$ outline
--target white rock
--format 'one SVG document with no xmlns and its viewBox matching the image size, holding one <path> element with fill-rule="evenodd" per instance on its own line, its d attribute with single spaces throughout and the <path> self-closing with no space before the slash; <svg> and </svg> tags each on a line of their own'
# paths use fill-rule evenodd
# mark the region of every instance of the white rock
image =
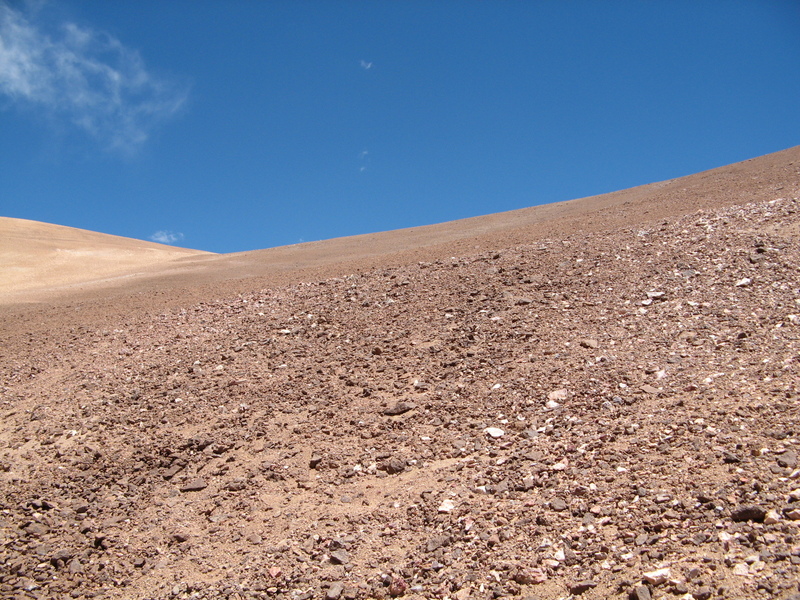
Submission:
<svg viewBox="0 0 800 600">
<path fill-rule="evenodd" d="M 545 559 L 541 561 L 543 565 L 552 568 L 557 568 L 560 566 L 560 562 L 554 559 Z"/>
<path fill-rule="evenodd" d="M 647 572 L 643 574 L 643 578 L 646 582 L 656 586 L 665 583 L 669 579 L 670 575 L 670 568 L 663 568 L 653 571 Z"/>
<path fill-rule="evenodd" d="M 737 287 L 741 287 L 748 286 L 753 281 L 749 278 L 746 277 L 736 282 L 735 285 Z"/>
<path fill-rule="evenodd" d="M 568 389 L 559 389 L 552 391 L 548 394 L 548 400 L 558 401 L 562 401 L 568 398 Z"/>
<path fill-rule="evenodd" d="M 454 501 L 448 498 L 448 499 L 443 500 L 441 504 L 438 509 L 438 513 L 448 513 L 452 511 L 455 507 Z"/>
<path fill-rule="evenodd" d="M 555 409 L 561 406 L 559 403 L 553 400 L 548 400 L 546 403 L 546 408 L 551 409 Z"/>
<path fill-rule="evenodd" d="M 748 565 L 744 563 L 738 563 L 733 567 L 732 571 L 734 575 L 743 576 L 750 576 L 750 571 Z"/>
<path fill-rule="evenodd" d="M 769 525 L 778 523 L 781 519 L 780 515 L 776 510 L 771 510 L 766 513 L 764 521 L 764 525 Z"/>
<path fill-rule="evenodd" d="M 504 431 L 502 429 L 494 427 L 488 427 L 483 431 L 491 437 L 496 439 L 501 437 L 504 435 Z"/>
</svg>

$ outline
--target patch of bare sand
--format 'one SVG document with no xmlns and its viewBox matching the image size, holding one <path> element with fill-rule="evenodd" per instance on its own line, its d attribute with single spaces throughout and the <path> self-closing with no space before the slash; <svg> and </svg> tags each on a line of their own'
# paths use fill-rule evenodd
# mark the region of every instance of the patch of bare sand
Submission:
<svg viewBox="0 0 800 600">
<path fill-rule="evenodd" d="M 111 281 L 120 278 L 130 278 L 147 269 L 190 256 L 209 255 L 204 252 L 169 246 L 73 228 L 21 219 L 0 216 L 0 303 L 21 299 L 35 301 L 43 294 L 50 294 L 58 290 L 65 292 L 76 285 Z"/>
</svg>

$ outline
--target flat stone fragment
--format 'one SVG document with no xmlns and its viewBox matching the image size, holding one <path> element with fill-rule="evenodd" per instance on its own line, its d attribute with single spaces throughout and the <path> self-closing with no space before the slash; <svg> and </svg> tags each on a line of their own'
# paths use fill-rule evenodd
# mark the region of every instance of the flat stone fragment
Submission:
<svg viewBox="0 0 800 600">
<path fill-rule="evenodd" d="M 50 529 L 45 525 L 38 522 L 33 522 L 24 527 L 24 531 L 29 535 L 36 536 L 41 536 L 47 533 Z"/>
<path fill-rule="evenodd" d="M 669 579 L 670 575 L 670 568 L 663 568 L 653 571 L 647 572 L 643 574 L 643 580 L 650 584 L 655 586 L 660 585 L 664 583 Z"/>
<path fill-rule="evenodd" d="M 384 415 L 391 416 L 395 416 L 403 414 L 412 410 L 416 407 L 414 404 L 401 401 L 390 407 L 386 408 L 383 412 Z"/>
<path fill-rule="evenodd" d="M 179 488 L 181 492 L 185 492 L 198 491 L 205 489 L 207 487 L 207 483 L 203 478 L 197 477 L 186 482 Z"/>
<path fill-rule="evenodd" d="M 800 521 L 800 509 L 796 508 L 784 511 L 784 515 L 790 520 L 795 521 Z"/>
<path fill-rule="evenodd" d="M 569 586 L 570 593 L 574 595 L 578 595 L 582 594 L 591 589 L 597 586 L 596 582 L 588 580 L 571 583 Z"/>
</svg>

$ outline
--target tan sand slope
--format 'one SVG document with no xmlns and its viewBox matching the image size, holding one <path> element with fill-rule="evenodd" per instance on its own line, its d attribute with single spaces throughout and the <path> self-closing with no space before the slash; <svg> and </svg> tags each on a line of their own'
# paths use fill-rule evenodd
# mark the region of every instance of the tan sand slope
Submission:
<svg viewBox="0 0 800 600">
<path fill-rule="evenodd" d="M 150 267 L 190 256 L 203 255 L 207 253 L 73 228 L 20 219 L 0 217 L 0 301 L 27 294 L 28 297 L 44 290 L 65 289 L 80 283 L 95 282 L 123 277 L 130 277 Z"/>
</svg>

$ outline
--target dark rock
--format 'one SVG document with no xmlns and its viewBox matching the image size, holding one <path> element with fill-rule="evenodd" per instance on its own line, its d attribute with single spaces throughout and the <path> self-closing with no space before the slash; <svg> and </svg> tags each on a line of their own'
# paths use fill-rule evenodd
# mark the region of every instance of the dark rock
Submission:
<svg viewBox="0 0 800 600">
<path fill-rule="evenodd" d="M 403 578 L 398 576 L 394 576 L 390 585 L 389 586 L 389 592 L 390 596 L 394 597 L 398 597 L 404 595 L 408 588 L 408 584 Z"/>
<path fill-rule="evenodd" d="M 713 593 L 712 587 L 704 586 L 697 589 L 696 591 L 692 593 L 692 597 L 696 600 L 708 600 L 712 597 Z"/>
<path fill-rule="evenodd" d="M 51 561 L 57 561 L 59 560 L 66 561 L 73 557 L 73 552 L 70 550 L 65 548 L 61 548 L 53 553 L 51 557 Z"/>
<path fill-rule="evenodd" d="M 676 595 L 683 595 L 687 594 L 689 590 L 688 586 L 685 582 L 679 581 L 674 584 L 672 588 L 672 592 Z"/>
<path fill-rule="evenodd" d="M 786 468 L 794 468 L 797 464 L 797 452 L 793 450 L 787 450 L 782 454 L 777 457 L 777 461 L 779 466 Z"/>
<path fill-rule="evenodd" d="M 78 558 L 73 558 L 70 562 L 68 566 L 69 573 L 74 575 L 83 572 L 83 566 L 81 562 Z"/>
<path fill-rule="evenodd" d="M 567 504 L 563 499 L 559 498 L 555 498 L 555 499 L 551 501 L 550 505 L 553 510 L 559 512 L 563 511 L 567 509 Z"/>
<path fill-rule="evenodd" d="M 347 564 L 350 559 L 349 555 L 347 551 L 343 549 L 339 549 L 334 551 L 330 553 L 330 559 L 331 563 L 336 564 Z"/>
<path fill-rule="evenodd" d="M 582 594 L 591 589 L 597 586 L 597 583 L 589 580 L 583 580 L 585 581 L 574 582 L 569 585 L 569 589 L 570 593 L 574 595 L 578 595 Z"/>
<path fill-rule="evenodd" d="M 447 535 L 442 535 L 438 536 L 435 536 L 429 539 L 426 545 L 427 552 L 432 552 L 442 547 L 448 546 L 451 542 L 451 537 Z"/>
<path fill-rule="evenodd" d="M 565 558 L 563 563 L 568 566 L 572 566 L 578 564 L 579 560 L 577 554 L 570 548 L 566 548 L 564 551 Z"/>
<path fill-rule="evenodd" d="M 404 471 L 407 465 L 405 460 L 395 457 L 393 457 L 381 463 L 378 467 L 379 470 L 384 471 L 389 474 L 395 474 Z"/>
<path fill-rule="evenodd" d="M 225 489 L 229 491 L 239 491 L 244 490 L 247 484 L 247 480 L 243 478 L 236 478 L 226 484 Z"/>
<path fill-rule="evenodd" d="M 745 506 L 740 506 L 734 509 L 731 514 L 731 519 L 736 522 L 752 521 L 759 522 L 763 522 L 767 511 L 762 507 L 754 505 L 749 505 Z"/>
<path fill-rule="evenodd" d="M 628 598 L 631 600 L 651 600 L 652 596 L 649 588 L 645 585 L 636 586 L 630 593 Z"/>
</svg>

